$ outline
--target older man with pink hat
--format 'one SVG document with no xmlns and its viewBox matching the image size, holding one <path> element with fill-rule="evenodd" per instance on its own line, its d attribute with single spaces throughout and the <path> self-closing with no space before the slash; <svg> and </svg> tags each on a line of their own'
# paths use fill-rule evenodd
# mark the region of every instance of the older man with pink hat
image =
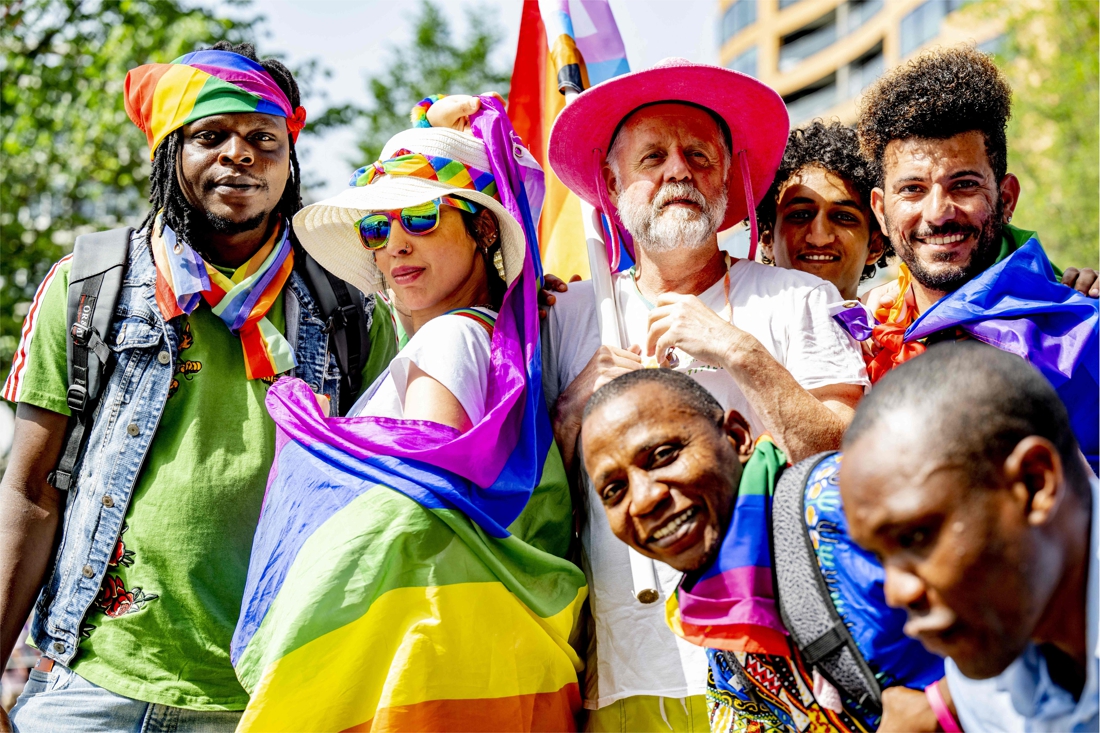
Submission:
<svg viewBox="0 0 1100 733">
<path fill-rule="evenodd" d="M 770 433 L 793 461 L 836 447 L 868 382 L 857 346 L 831 320 L 828 305 L 842 300 L 834 285 L 802 272 L 769 267 L 729 256 L 718 247 L 717 233 L 752 216 L 782 157 L 789 127 L 785 106 L 775 91 L 744 74 L 670 58 L 652 68 L 612 79 L 583 92 L 560 115 L 550 136 L 550 165 L 566 185 L 625 229 L 633 239 L 636 266 L 613 276 L 612 288 L 620 329 L 630 349 L 601 345 L 592 282 L 575 283 L 558 296 L 544 330 L 544 383 L 557 439 L 567 466 L 585 486 L 592 486 L 576 456 L 583 407 L 594 390 L 624 372 L 656 365 L 683 370 L 709 390 L 726 409 L 735 409 L 747 418 L 754 434 Z M 677 639 L 665 624 L 664 602 L 644 604 L 634 597 L 627 546 L 615 540 L 594 489 L 587 488 L 581 536 L 594 622 L 585 690 L 590 730 L 706 730 L 706 658 L 702 650 Z M 658 562 L 656 571 L 662 602 L 674 590 L 681 574 Z M 653 542 L 669 542 L 691 530 L 692 517 L 670 516 L 667 531 Z"/>
</svg>

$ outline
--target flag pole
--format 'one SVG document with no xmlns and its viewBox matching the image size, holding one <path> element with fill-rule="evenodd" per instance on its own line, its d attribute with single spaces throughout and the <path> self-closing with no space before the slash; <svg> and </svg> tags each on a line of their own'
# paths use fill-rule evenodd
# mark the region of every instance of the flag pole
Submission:
<svg viewBox="0 0 1100 733">
<path fill-rule="evenodd" d="M 600 340 L 603 345 L 626 348 L 625 334 L 621 332 L 601 214 L 590 204 L 580 199 L 581 213 L 595 299 Z M 559 91 L 565 96 L 565 105 L 569 105 L 587 86 L 587 74 L 582 57 L 571 34 L 567 32 L 551 38 L 551 26 L 547 24 L 549 55 L 555 66 Z M 628 548 L 633 594 L 641 604 L 655 603 L 660 598 L 654 561 L 642 555 L 632 548 Z M 541 0 L 540 4 L 545 19 L 548 5 L 568 10 L 568 0 Z M 609 217 L 609 226 L 615 226 L 614 221 L 610 221 L 610 212 L 606 212 Z"/>
</svg>

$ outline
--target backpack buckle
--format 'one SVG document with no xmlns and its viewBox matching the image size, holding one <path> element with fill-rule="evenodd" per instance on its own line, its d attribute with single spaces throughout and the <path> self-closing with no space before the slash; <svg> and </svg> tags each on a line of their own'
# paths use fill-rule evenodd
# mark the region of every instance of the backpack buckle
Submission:
<svg viewBox="0 0 1100 733">
<path fill-rule="evenodd" d="M 88 393 L 86 388 L 80 384 L 74 384 L 68 388 L 66 401 L 68 406 L 72 411 L 83 413 L 87 405 L 88 399 Z"/>
<path fill-rule="evenodd" d="M 94 329 L 79 322 L 74 323 L 71 329 L 71 334 L 74 344 L 83 347 L 87 346 Z"/>
<path fill-rule="evenodd" d="M 329 333 L 346 328 L 351 321 L 351 318 L 355 316 L 358 310 L 357 306 L 353 304 L 340 306 L 333 311 L 324 332 Z"/>
</svg>

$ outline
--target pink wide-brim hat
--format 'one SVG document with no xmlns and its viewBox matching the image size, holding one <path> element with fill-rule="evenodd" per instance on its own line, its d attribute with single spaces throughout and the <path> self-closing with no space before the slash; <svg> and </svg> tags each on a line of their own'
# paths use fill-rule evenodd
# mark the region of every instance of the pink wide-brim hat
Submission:
<svg viewBox="0 0 1100 733">
<path fill-rule="evenodd" d="M 551 167 L 566 186 L 595 208 L 601 209 L 600 188 L 604 186 L 601 169 L 614 133 L 628 114 L 642 107 L 664 102 L 684 102 L 711 110 L 728 125 L 732 140 L 732 159 L 728 176 L 728 206 L 721 230 L 727 229 L 750 215 L 745 188 L 742 184 L 742 168 L 747 168 L 754 210 L 770 186 L 783 156 L 789 132 L 789 119 L 784 102 L 774 90 L 749 76 L 717 66 L 693 63 L 683 58 L 668 58 L 648 69 L 612 78 L 581 93 L 560 113 L 551 131 L 548 154 Z"/>
</svg>

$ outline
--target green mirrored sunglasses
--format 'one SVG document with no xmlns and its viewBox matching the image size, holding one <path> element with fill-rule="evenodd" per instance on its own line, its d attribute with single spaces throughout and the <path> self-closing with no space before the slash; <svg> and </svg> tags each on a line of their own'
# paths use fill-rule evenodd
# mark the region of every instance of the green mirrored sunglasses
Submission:
<svg viewBox="0 0 1100 733">
<path fill-rule="evenodd" d="M 372 212 L 355 222 L 362 244 L 369 250 L 380 250 L 386 246 L 390 237 L 393 219 L 398 219 L 405 231 L 411 235 L 421 236 L 428 234 L 436 229 L 440 221 L 439 207 L 444 204 L 471 213 L 477 213 L 483 207 L 460 198 L 446 196 L 433 200 L 394 211 Z"/>
</svg>

